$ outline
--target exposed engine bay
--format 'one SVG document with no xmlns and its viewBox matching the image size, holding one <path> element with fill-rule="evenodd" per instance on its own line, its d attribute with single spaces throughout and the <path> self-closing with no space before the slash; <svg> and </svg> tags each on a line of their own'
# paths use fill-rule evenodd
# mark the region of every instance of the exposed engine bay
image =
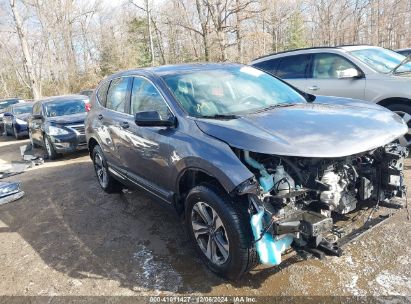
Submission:
<svg viewBox="0 0 411 304">
<path fill-rule="evenodd" d="M 325 237 L 331 233 L 334 227 L 333 217 L 353 212 L 363 202 L 371 202 L 375 207 L 381 202 L 388 202 L 395 197 L 403 197 L 406 193 L 406 188 L 403 181 L 403 172 L 404 160 L 408 154 L 408 149 L 398 144 L 393 143 L 382 147 L 355 155 L 338 158 L 310 158 L 268 155 L 245 151 L 241 151 L 239 156 L 244 163 L 255 175 L 258 185 L 258 190 L 248 193 L 250 205 L 251 224 L 258 253 L 262 262 L 267 264 L 278 265 L 281 261 L 281 253 L 290 246 L 297 249 L 321 250 L 329 254 L 340 255 L 341 251 L 336 240 L 331 241 Z"/>
</svg>

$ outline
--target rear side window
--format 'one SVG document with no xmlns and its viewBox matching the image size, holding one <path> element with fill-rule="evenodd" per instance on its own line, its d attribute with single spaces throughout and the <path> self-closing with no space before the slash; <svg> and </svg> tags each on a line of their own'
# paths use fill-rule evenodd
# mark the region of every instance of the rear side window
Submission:
<svg viewBox="0 0 411 304">
<path fill-rule="evenodd" d="M 277 67 L 280 60 L 281 59 L 272 59 L 264 61 L 254 64 L 253 66 L 269 73 L 274 74 L 276 73 Z"/>
<path fill-rule="evenodd" d="M 129 80 L 129 78 L 127 78 L 121 77 L 123 78 L 118 78 L 111 81 L 111 84 L 107 93 L 106 108 L 119 112 L 125 113 L 126 111 L 127 96 L 128 96 L 127 92 Z"/>
<path fill-rule="evenodd" d="M 291 79 L 306 78 L 306 74 L 307 68 L 309 64 L 310 56 L 308 55 L 298 55 L 294 56 L 289 56 L 281 58 L 281 61 L 279 62 L 277 70 L 275 74 L 277 77 L 285 79 Z"/>
<path fill-rule="evenodd" d="M 110 81 L 104 81 L 106 82 L 102 83 L 98 90 L 97 94 L 98 100 L 102 106 L 106 104 L 107 94 L 108 89 L 110 84 Z"/>
</svg>

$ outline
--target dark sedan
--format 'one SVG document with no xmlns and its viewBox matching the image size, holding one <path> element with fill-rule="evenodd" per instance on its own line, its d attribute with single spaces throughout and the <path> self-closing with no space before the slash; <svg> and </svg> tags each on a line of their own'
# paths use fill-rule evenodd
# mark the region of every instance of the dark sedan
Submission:
<svg viewBox="0 0 411 304">
<path fill-rule="evenodd" d="M 7 99 L 0 99 L 0 131 L 2 134 L 4 130 L 3 117 L 3 116 L 6 110 L 6 108 L 13 104 L 24 102 L 24 101 L 17 98 L 9 98 Z"/>
<path fill-rule="evenodd" d="M 78 150 L 87 149 L 87 146 L 84 133 L 84 122 L 87 112 L 88 97 L 80 95 L 62 96 L 52 97 L 36 102 L 33 107 L 32 115 L 29 121 L 29 134 L 31 141 L 34 146 L 39 145 L 46 148 L 49 159 L 56 159 L 60 154 L 65 153 L 73 152 Z"/>
<path fill-rule="evenodd" d="M 402 55 L 406 56 L 410 56 L 411 54 L 411 48 L 404 48 L 406 49 L 402 49 L 396 50 L 396 52 Z"/>
<path fill-rule="evenodd" d="M 19 103 L 11 105 L 7 108 L 5 112 L 3 117 L 4 127 L 6 135 L 13 135 L 16 139 L 20 139 L 28 135 L 28 120 L 31 114 L 33 106 L 33 103 Z"/>
</svg>

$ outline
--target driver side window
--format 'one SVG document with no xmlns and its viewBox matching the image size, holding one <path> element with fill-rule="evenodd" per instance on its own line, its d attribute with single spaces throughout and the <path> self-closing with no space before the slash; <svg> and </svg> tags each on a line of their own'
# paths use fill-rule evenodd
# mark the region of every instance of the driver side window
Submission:
<svg viewBox="0 0 411 304">
<path fill-rule="evenodd" d="M 346 59 L 341 56 L 335 54 L 325 53 L 320 54 L 316 54 L 314 57 L 313 66 L 313 78 L 318 79 L 337 79 L 343 77 L 345 71 L 352 69 L 358 70 L 353 64 Z"/>
<path fill-rule="evenodd" d="M 138 77 L 134 77 L 133 84 L 131 95 L 131 106 L 130 111 L 133 116 L 136 112 L 151 111 L 157 111 L 160 115 L 161 119 L 165 120 L 170 117 L 171 113 L 165 101 L 162 96 L 154 85 L 146 79 Z"/>
</svg>

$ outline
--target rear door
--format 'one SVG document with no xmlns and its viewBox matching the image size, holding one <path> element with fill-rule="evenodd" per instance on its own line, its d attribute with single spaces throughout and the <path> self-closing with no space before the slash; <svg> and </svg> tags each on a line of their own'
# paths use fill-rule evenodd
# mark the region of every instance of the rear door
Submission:
<svg viewBox="0 0 411 304">
<path fill-rule="evenodd" d="M 309 67 L 310 60 L 311 54 L 300 54 L 302 55 L 297 55 L 282 57 L 280 58 L 274 74 L 275 75 L 301 90 L 306 92 L 307 82 L 307 78 Z"/>
<path fill-rule="evenodd" d="M 338 78 L 343 74 L 345 70 L 354 69 L 358 70 L 359 74 L 364 74 L 359 68 L 346 58 L 340 55 L 332 53 L 318 53 L 313 55 L 312 64 L 310 70 L 310 77 L 307 82 L 308 82 L 306 92 L 316 95 L 337 96 L 358 99 L 364 99 L 366 82 L 364 77 L 352 78 Z"/>
<path fill-rule="evenodd" d="M 121 156 L 120 151 L 127 149 L 128 145 L 126 134 L 126 127 L 124 123 L 129 118 L 127 113 L 129 105 L 130 95 L 131 77 L 119 77 L 111 81 L 107 94 L 105 102 L 101 111 L 97 117 L 100 126 L 97 131 L 101 140 L 101 145 L 108 163 L 113 168 L 125 175 L 126 170 L 124 162 Z"/>
</svg>

